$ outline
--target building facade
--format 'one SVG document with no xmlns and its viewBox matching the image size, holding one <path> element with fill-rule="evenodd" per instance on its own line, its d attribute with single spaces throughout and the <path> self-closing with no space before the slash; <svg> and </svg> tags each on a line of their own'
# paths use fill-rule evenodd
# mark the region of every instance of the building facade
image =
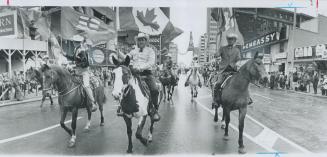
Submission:
<svg viewBox="0 0 327 157">
<path fill-rule="evenodd" d="M 287 55 L 290 47 L 289 40 L 289 35 L 292 29 L 294 18 L 294 13 L 291 11 L 275 8 L 235 8 L 234 10 L 237 22 L 239 26 L 239 30 L 242 34 L 244 38 L 244 44 L 242 48 L 242 55 L 243 59 L 252 58 L 256 52 L 264 53 L 263 61 L 268 72 L 284 72 L 282 73 L 288 72 L 287 64 Z M 309 20 L 313 18 L 313 17 L 300 13 L 296 17 L 296 27 L 300 27 L 302 23 Z"/>
<path fill-rule="evenodd" d="M 217 50 L 217 39 L 218 29 L 218 25 L 217 21 L 214 20 L 211 15 L 211 8 L 208 8 L 207 11 L 207 28 L 206 35 L 207 39 L 206 43 L 207 57 L 207 61 L 210 62 L 214 59 L 214 55 Z"/>
<path fill-rule="evenodd" d="M 177 65 L 178 57 L 178 48 L 177 44 L 176 44 L 172 42 L 169 44 L 169 52 L 167 53 L 170 53 L 172 57 L 172 60 L 173 64 Z"/>
<path fill-rule="evenodd" d="M 206 33 L 200 37 L 200 41 L 199 46 L 200 50 L 199 59 L 199 63 L 200 65 L 204 65 L 208 63 L 207 47 L 207 35 Z"/>
</svg>

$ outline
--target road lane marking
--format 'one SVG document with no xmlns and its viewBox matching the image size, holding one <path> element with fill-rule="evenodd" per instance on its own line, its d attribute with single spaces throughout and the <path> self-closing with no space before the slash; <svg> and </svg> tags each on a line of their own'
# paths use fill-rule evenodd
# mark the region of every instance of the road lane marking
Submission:
<svg viewBox="0 0 327 157">
<path fill-rule="evenodd" d="M 259 94 L 255 93 L 251 94 L 254 95 L 256 95 L 261 97 L 272 101 L 273 99 Z"/>
<path fill-rule="evenodd" d="M 282 140 L 289 144 L 293 147 L 296 148 L 304 153 L 313 153 L 311 152 L 305 148 L 293 142 L 286 138 L 274 131 L 267 127 L 250 116 L 248 115 L 246 115 L 246 117 L 254 122 L 258 125 L 264 128 L 263 131 L 262 131 L 254 138 L 244 132 L 243 133 L 245 137 L 246 137 L 255 143 L 261 146 L 267 150 L 267 151 L 271 151 L 275 152 L 276 151 L 272 148 L 274 147 L 269 147 L 271 144 L 277 142 L 275 141 L 271 141 L 271 143 L 267 143 L 265 139 L 263 138 L 267 138 L 269 136 L 274 137 L 272 136 L 276 136 Z M 214 112 L 213 112 L 202 104 L 196 100 L 195 100 L 200 106 L 201 107 L 213 115 L 214 115 Z M 232 128 L 237 131 L 239 129 L 230 123 L 231 128 Z M 221 120 L 221 116 L 218 115 L 218 116 Z M 274 138 L 271 139 L 274 140 Z"/>
<path fill-rule="evenodd" d="M 264 128 L 254 139 L 263 144 L 271 148 L 273 148 L 273 147 L 275 144 L 278 138 L 278 136 L 269 129 Z"/>
<path fill-rule="evenodd" d="M 61 126 L 58 124 L 56 125 L 54 125 L 43 129 L 28 133 L 13 137 L 1 140 L 0 139 L 0 144 L 1 144 L 17 140 L 28 137 L 34 135 L 50 130 Z M 65 121 L 65 124 L 69 123 L 73 120 L 67 120 L 69 121 Z M 83 117 L 77 117 L 77 120 L 81 119 Z"/>
<path fill-rule="evenodd" d="M 276 150 L 275 150 L 271 147 L 267 147 L 267 146 L 260 143 L 254 138 L 250 136 L 250 135 L 245 132 L 243 132 L 243 135 L 251 141 L 256 144 L 262 147 L 267 151 L 272 152 L 276 152 Z M 214 117 L 214 112 L 213 112 L 202 104 L 195 100 L 200 106 L 201 107 L 205 110 L 212 114 Z M 231 122 L 229 125 L 230 127 L 238 132 L 239 132 L 238 127 L 234 126 Z M 219 118 L 222 119 L 222 117 L 218 115 Z"/>
</svg>

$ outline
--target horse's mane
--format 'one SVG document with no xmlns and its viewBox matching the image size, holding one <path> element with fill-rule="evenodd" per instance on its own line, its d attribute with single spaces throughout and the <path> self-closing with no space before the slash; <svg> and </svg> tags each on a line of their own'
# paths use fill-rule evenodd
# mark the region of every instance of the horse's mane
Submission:
<svg viewBox="0 0 327 157">
<path fill-rule="evenodd" d="M 59 78 L 63 79 L 63 81 L 65 81 L 69 79 L 72 79 L 72 75 L 64 68 L 56 65 L 51 65 L 53 66 L 50 66 L 52 70 L 56 71 L 58 75 Z"/>
</svg>

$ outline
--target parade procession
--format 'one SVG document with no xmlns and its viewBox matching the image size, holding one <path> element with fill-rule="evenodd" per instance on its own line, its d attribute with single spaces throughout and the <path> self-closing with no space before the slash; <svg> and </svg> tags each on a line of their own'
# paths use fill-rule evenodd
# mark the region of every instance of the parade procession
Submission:
<svg viewBox="0 0 327 157">
<path fill-rule="evenodd" d="M 128 7 L 112 6 L 0 6 L 0 155 L 62 155 L 66 156 L 103 155 L 229 155 L 278 156 L 295 154 L 309 156 L 327 153 L 327 41 L 327 10 L 319 8 L 327 7 L 327 3 L 311 1 L 308 8 L 216 7 L 146 7 L 132 6 Z"/>
</svg>

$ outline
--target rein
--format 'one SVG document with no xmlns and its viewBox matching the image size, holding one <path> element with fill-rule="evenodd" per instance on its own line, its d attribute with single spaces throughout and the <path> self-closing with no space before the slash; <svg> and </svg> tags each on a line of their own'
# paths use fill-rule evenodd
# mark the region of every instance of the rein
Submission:
<svg viewBox="0 0 327 157">
<path fill-rule="evenodd" d="M 69 91 L 63 94 L 62 94 L 64 90 L 60 92 L 57 93 L 61 96 L 64 96 L 70 93 L 76 89 L 80 86 L 82 85 L 77 85 Z M 67 89 L 66 87 L 65 90 Z"/>
</svg>

